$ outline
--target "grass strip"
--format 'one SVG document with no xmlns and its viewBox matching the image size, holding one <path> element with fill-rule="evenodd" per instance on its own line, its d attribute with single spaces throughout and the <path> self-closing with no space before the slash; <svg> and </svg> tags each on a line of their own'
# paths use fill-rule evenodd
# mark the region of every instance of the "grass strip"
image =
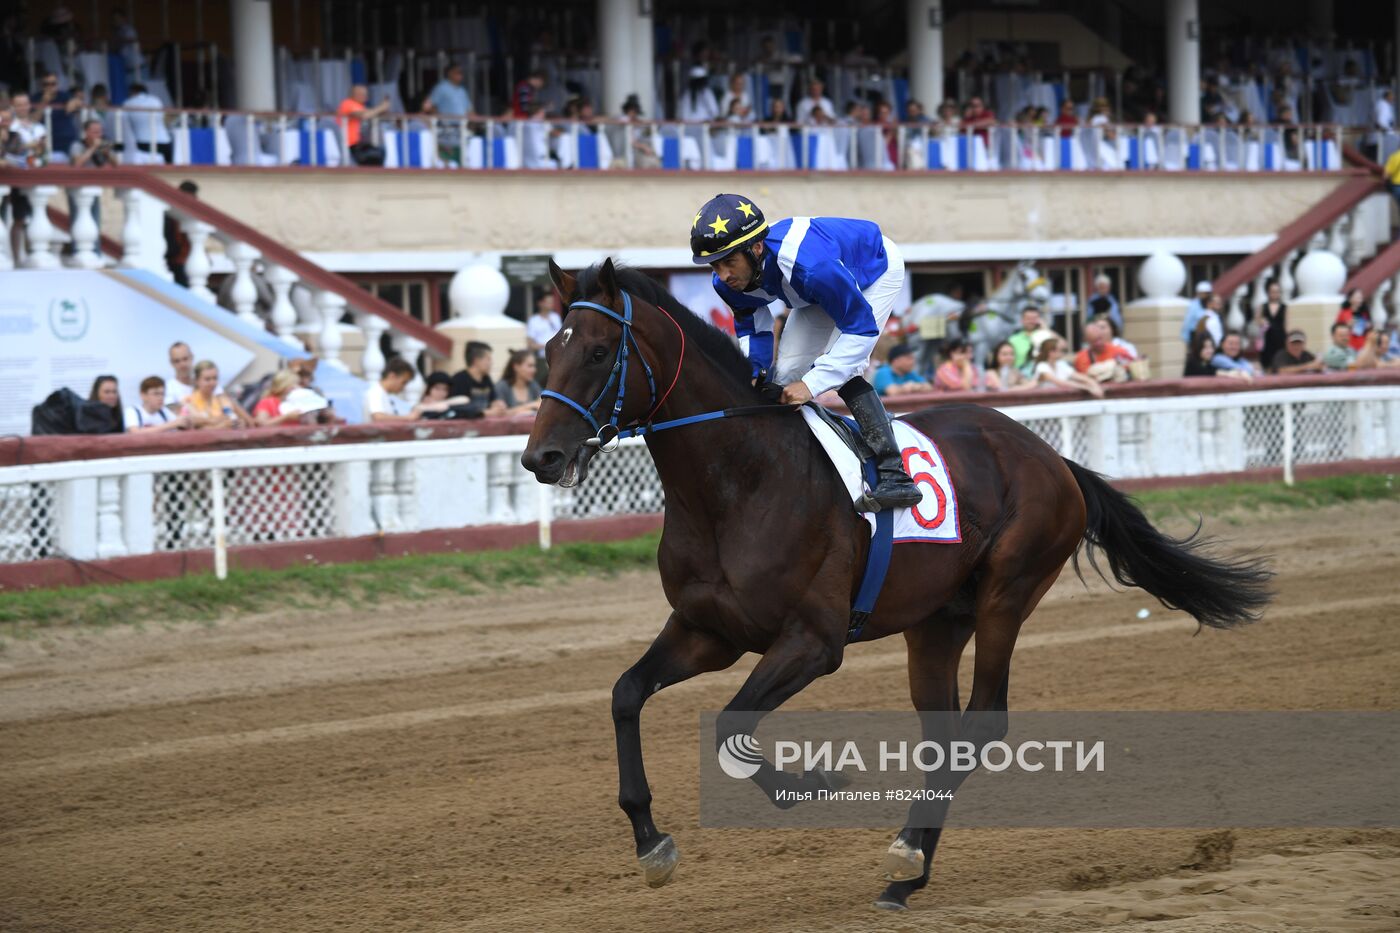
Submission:
<svg viewBox="0 0 1400 933">
<path fill-rule="evenodd" d="M 481 593 L 511 585 L 538 585 L 581 576 L 607 576 L 655 567 L 657 533 L 619 542 L 566 544 L 545 552 L 531 546 L 512 550 L 422 555 L 346 564 L 309 564 L 278 570 L 233 570 L 223 582 L 206 573 L 173 579 L 0 593 L 0 637 L 22 637 L 55 626 L 100 626 L 213 620 L 226 616 L 286 610 L 290 618 L 301 612 Z M 1175 518 L 1236 521 L 1252 513 L 1312 509 L 1348 503 L 1400 500 L 1400 482 L 1388 474 L 1361 474 L 1299 481 L 1293 488 L 1279 483 L 1245 483 L 1146 491 L 1134 497 L 1155 523 Z"/>
</svg>

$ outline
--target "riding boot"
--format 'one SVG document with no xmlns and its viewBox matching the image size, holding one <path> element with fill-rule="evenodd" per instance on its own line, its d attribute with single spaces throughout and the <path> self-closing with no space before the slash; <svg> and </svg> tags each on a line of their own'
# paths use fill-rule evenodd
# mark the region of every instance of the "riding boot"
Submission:
<svg viewBox="0 0 1400 933">
<path fill-rule="evenodd" d="M 876 487 L 868 497 L 881 509 L 909 508 L 922 502 L 923 493 L 904 470 L 902 459 L 889 418 L 878 395 L 870 384 L 863 377 L 855 377 L 839 388 L 838 393 L 850 410 L 860 429 L 861 437 L 876 457 L 878 478 Z"/>
</svg>

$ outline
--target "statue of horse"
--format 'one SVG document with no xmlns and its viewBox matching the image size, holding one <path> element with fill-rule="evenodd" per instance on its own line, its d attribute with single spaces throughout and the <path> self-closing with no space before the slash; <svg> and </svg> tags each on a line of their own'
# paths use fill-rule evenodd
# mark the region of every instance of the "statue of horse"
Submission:
<svg viewBox="0 0 1400 933">
<path fill-rule="evenodd" d="M 680 856 L 674 840 L 655 826 L 642 754 L 640 712 L 649 695 L 699 674 L 728 668 L 749 651 L 761 657 L 718 721 L 714 747 L 751 738 L 761 717 L 842 664 L 847 648 L 853 597 L 860 585 L 871 534 L 824 451 L 794 407 L 770 405 L 751 383 L 751 366 L 733 340 L 690 313 L 652 279 L 608 261 L 573 278 L 551 263 L 551 275 L 568 311 L 561 329 L 547 344 L 548 386 L 521 461 L 542 483 L 572 486 L 586 481 L 591 459 L 613 448 L 620 436 L 644 436 L 665 492 L 664 529 L 657 556 L 663 590 L 673 611 L 642 658 L 617 680 L 612 697 L 619 770 L 619 802 L 630 821 L 645 882 L 657 887 L 671 880 Z M 1268 602 L 1270 571 L 1259 561 L 1222 560 L 1197 537 L 1177 541 L 1156 530 L 1132 502 L 1096 474 L 1063 457 L 1027 428 L 989 407 L 948 404 L 909 415 L 906 420 L 936 442 L 957 482 L 962 536 L 960 544 L 897 544 L 883 590 L 856 643 L 902 634 L 907 643 L 911 696 L 929 741 L 959 738 L 981 745 L 1006 735 L 1010 662 L 1020 628 L 1080 546 L 1104 551 L 1111 575 L 1216 629 L 1251 622 Z M 910 894 L 926 885 L 942 820 L 928 818 L 948 801 L 918 802 L 885 857 L 881 907 L 903 909 Z M 776 803 L 780 791 L 815 791 L 827 779 L 819 772 L 796 775 L 763 763 L 751 779 Z M 958 662 L 969 639 L 977 648 L 966 716 L 959 706 Z"/>
<path fill-rule="evenodd" d="M 979 366 L 985 366 L 994 348 L 1012 335 L 1019 326 L 1019 315 L 1024 308 L 1033 303 L 1044 306 L 1051 296 L 1050 284 L 1037 270 L 1032 262 L 1023 260 L 991 295 L 976 305 L 954 325 L 950 325 L 949 337 L 963 337 L 972 346 L 975 360 Z"/>
</svg>

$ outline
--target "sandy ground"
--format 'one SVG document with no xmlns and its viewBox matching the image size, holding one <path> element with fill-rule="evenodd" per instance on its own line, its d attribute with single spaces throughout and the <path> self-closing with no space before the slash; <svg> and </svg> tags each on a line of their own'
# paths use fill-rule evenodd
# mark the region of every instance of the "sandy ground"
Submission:
<svg viewBox="0 0 1400 933">
<path fill-rule="evenodd" d="M 440 603 L 238 620 L 214 626 L 167 626 L 51 635 L 5 645 L 0 667 L 0 931 L 185 930 L 806 930 L 1115 931 L 1400 930 L 1400 830 L 949 830 L 935 860 L 933 883 L 896 916 L 870 909 L 891 830 L 758 831 L 698 829 L 696 714 L 725 704 L 750 664 L 666 691 L 650 701 L 642 723 L 658 824 L 675 835 L 684 857 L 673 885 L 647 890 L 635 868 L 627 822 L 617 807 L 609 697 L 614 678 L 642 652 L 666 613 L 654 573 Z M 1239 633 L 1204 632 L 1140 594 L 1062 579 L 1024 630 L 1012 674 L 1013 709 L 1391 709 L 1399 702 L 1400 505 L 1374 505 L 1215 523 L 1218 533 L 1276 554 L 1281 596 L 1264 621 Z M 902 639 L 853 648 L 843 668 L 790 703 L 794 709 L 907 709 Z"/>
</svg>

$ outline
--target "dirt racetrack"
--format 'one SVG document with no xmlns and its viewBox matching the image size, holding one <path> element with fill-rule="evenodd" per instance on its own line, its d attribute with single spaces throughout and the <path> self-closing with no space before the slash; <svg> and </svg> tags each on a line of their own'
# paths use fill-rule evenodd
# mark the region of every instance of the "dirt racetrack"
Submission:
<svg viewBox="0 0 1400 933">
<path fill-rule="evenodd" d="M 654 574 L 419 605 L 238 620 L 218 625 L 57 634 L 6 644 L 0 670 L 0 931 L 469 931 L 1146 930 L 1400 930 L 1400 830 L 949 830 L 936 857 L 933 882 L 902 915 L 873 911 L 879 862 L 895 831 L 716 831 L 697 828 L 697 713 L 721 707 L 742 681 L 742 670 L 702 678 L 652 698 L 642 720 L 657 823 L 677 838 L 683 861 L 670 887 L 647 890 L 636 870 L 626 820 L 617 808 L 609 695 L 614 678 L 640 654 L 666 615 Z M 1400 701 L 1400 505 L 1385 503 L 1214 523 L 1211 530 L 1276 554 L 1281 596 L 1264 621 L 1239 633 L 1204 632 L 1140 594 L 1061 579 L 1024 630 L 1012 672 L 1013 709 L 1391 709 Z M 852 648 L 843 669 L 800 694 L 790 708 L 907 709 L 902 639 Z"/>
</svg>

